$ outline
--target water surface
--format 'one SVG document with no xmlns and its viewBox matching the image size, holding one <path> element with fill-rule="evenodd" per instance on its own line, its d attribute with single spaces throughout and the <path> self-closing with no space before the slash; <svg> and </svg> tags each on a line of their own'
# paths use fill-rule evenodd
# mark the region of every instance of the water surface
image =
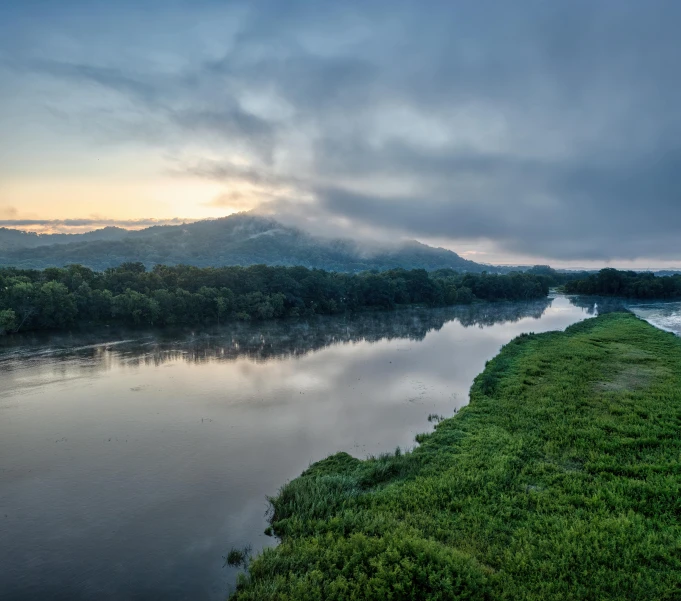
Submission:
<svg viewBox="0 0 681 601">
<path fill-rule="evenodd" d="M 589 315 L 595 315 L 601 312 L 624 310 L 630 311 L 640 318 L 647 321 L 656 327 L 676 334 L 681 336 L 681 301 L 651 301 L 621 298 L 616 297 L 570 296 L 570 302 L 585 309 Z"/>
<path fill-rule="evenodd" d="M 653 302 L 651 303 L 641 302 L 628 306 L 633 313 L 659 328 L 681 335 L 681 302 Z"/>
<path fill-rule="evenodd" d="M 277 542 L 265 536 L 267 497 L 313 462 L 341 449 L 359 457 L 414 446 L 414 436 L 433 427 L 427 420 L 429 413 L 448 416 L 467 403 L 471 381 L 506 342 L 523 332 L 561 329 L 589 315 L 589 310 L 561 297 L 538 302 L 497 304 L 231 326 L 205 331 L 139 331 L 111 330 L 63 335 L 16 337 L 2 341 L 0 353 L 0 599 L 201 600 L 224 599 L 236 570 L 222 567 L 229 547 L 251 544 L 255 550 Z"/>
</svg>

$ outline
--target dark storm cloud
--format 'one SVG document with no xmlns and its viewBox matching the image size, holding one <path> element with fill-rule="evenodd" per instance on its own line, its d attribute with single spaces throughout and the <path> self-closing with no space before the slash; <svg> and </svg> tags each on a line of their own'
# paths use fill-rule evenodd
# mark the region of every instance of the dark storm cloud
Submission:
<svg viewBox="0 0 681 601">
<path fill-rule="evenodd" d="M 492 157 L 459 156 L 430 161 L 420 170 L 429 178 L 427 195 L 417 193 L 402 197 L 359 194 L 340 188 L 318 189 L 321 208 L 330 214 L 341 215 L 379 227 L 391 227 L 420 236 L 491 238 L 515 253 L 540 254 L 569 259 L 589 258 L 642 257 L 678 258 L 681 254 L 681 155 L 678 150 L 670 149 L 659 156 L 643 157 L 610 165 L 595 165 L 585 162 L 560 161 L 555 163 L 522 161 Z M 402 162 L 398 157 L 390 169 L 396 175 Z M 457 193 L 461 181 L 473 183 Z M 466 197 L 459 201 L 459 193 Z"/>
<path fill-rule="evenodd" d="M 94 84 L 119 95 L 139 107 L 139 128 L 127 118 L 122 124 L 131 139 L 146 127 L 157 127 L 155 142 L 177 151 L 192 146 L 173 168 L 198 177 L 268 187 L 288 187 L 281 199 L 266 202 L 269 211 L 281 211 L 301 223 L 339 218 L 376 231 L 450 239 L 491 239 L 507 252 L 562 259 L 681 258 L 681 110 L 681 82 L 677 74 L 681 58 L 681 4 L 675 1 L 541 1 L 421 2 L 416 1 L 319 3 L 310 1 L 230 3 L 224 24 L 235 25 L 219 51 L 208 57 L 196 51 L 171 70 L 128 61 L 95 64 L 82 55 L 81 62 L 31 57 L 30 68 L 75 82 Z M 211 3 L 179 4 L 171 9 L 181 15 L 211 8 Z M 296 204 L 291 187 L 308 200 Z M 188 53 L 178 40 L 177 56 Z M 235 154 L 245 162 L 234 164 Z"/>
</svg>

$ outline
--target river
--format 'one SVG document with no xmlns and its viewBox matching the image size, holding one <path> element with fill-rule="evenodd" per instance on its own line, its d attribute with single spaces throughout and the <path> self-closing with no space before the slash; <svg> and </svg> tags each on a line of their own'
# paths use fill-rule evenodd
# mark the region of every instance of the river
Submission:
<svg viewBox="0 0 681 601">
<path fill-rule="evenodd" d="M 433 429 L 429 414 L 448 416 L 467 403 L 470 383 L 504 344 L 521 333 L 561 329 L 594 313 L 593 301 L 576 302 L 561 296 L 537 302 L 484 304 L 443 309 L 424 309 L 228 326 L 205 330 L 132 331 L 114 328 L 84 333 L 14 336 L 0 342 L 0 600 L 9 601 L 29 599 L 170 600 L 223 600 L 235 579 L 236 569 L 222 566 L 229 548 L 250 545 L 254 552 L 277 541 L 265 536 L 267 497 L 317 459 L 342 450 L 359 457 L 413 447 L 415 434 Z M 641 309 L 651 320 L 674 319 L 655 306 Z"/>
</svg>

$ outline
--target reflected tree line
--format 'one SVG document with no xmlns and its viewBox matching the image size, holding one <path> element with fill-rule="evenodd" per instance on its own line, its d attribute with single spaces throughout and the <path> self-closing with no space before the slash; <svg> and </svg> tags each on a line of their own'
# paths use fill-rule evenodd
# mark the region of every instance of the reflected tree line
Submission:
<svg viewBox="0 0 681 601">
<path fill-rule="evenodd" d="M 109 358 L 132 365 L 143 364 L 159 365 L 171 361 L 182 360 L 194 363 L 245 358 L 258 362 L 302 356 L 335 344 L 366 341 L 399 340 L 421 341 L 430 331 L 438 331 L 448 322 L 457 321 L 465 327 L 482 327 L 517 321 L 528 317 L 539 319 L 551 302 L 548 298 L 534 301 L 468 305 L 433 309 L 409 308 L 389 313 L 383 312 L 361 313 L 344 316 L 315 316 L 293 320 L 252 323 L 237 322 L 218 327 L 204 328 L 197 332 L 186 328 L 170 328 L 148 332 L 121 327 L 91 330 L 83 334 L 51 334 L 36 332 L 22 336 L 19 348 L 8 337 L 0 348 L 0 361 L 28 357 L 34 352 L 43 352 L 46 347 L 54 350 L 50 356 L 71 357 L 75 354 L 92 359 L 98 364 L 106 365 Z"/>
<path fill-rule="evenodd" d="M 355 274 L 339 273 L 301 267 L 235 266 L 216 268 L 158 265 L 148 271 L 142 263 L 127 263 L 100 272 L 78 265 L 40 270 L 0 268 L 0 333 L 36 330 L 56 330 L 69 328 L 77 324 L 122 324 L 132 326 L 205 326 L 238 321 L 267 320 L 273 318 L 344 314 L 370 310 L 388 310 L 411 305 L 434 307 L 454 305 L 469 305 L 475 301 L 528 300 L 546 297 L 549 285 L 546 276 L 533 273 L 514 272 L 506 275 L 458 273 L 448 269 L 435 271 L 395 269 L 387 271 Z"/>
<path fill-rule="evenodd" d="M 629 311 L 629 303 L 626 303 L 624 299 L 593 295 L 582 295 L 578 296 L 573 296 L 569 297 L 570 304 L 585 310 L 588 315 L 595 315 L 616 312 L 625 312 Z"/>
</svg>

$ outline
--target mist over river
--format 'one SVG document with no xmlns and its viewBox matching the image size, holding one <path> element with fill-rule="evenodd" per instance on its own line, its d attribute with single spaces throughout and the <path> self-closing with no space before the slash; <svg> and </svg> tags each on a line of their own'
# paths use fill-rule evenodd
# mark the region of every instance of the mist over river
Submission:
<svg viewBox="0 0 681 601">
<path fill-rule="evenodd" d="M 359 457 L 413 447 L 415 434 L 430 430 L 429 413 L 448 417 L 467 402 L 472 380 L 504 344 L 521 333 L 562 329 L 594 313 L 594 305 L 558 296 L 541 302 L 485 304 L 441 309 L 426 309 L 225 326 L 206 330 L 129 331 L 113 328 L 85 333 L 13 336 L 0 341 L 0 599 L 6 601 L 37 599 L 162 600 L 224 600 L 237 570 L 222 566 L 229 547 L 251 545 L 254 552 L 277 541 L 265 536 L 267 497 L 313 462 L 341 450 Z M 680 323 L 678 302 L 672 310 L 659 305 L 632 308 L 641 316 L 666 328 Z"/>
</svg>

